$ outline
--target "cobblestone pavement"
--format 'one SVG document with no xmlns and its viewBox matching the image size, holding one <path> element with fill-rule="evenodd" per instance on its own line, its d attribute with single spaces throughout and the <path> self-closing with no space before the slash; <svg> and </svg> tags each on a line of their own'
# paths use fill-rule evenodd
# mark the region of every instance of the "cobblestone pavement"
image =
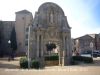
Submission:
<svg viewBox="0 0 100 75">
<path fill-rule="evenodd" d="M 58 66 L 46 67 L 43 69 L 36 70 L 34 69 L 29 69 L 31 70 L 25 69 L 21 69 L 19 66 L 19 58 L 18 57 L 14 59 L 16 60 L 11 60 L 9 63 L 7 58 L 0 58 L 0 75 L 100 75 L 100 58 L 94 58 L 94 63 L 92 64 L 86 64 L 82 63 L 78 65 L 62 66 L 64 67 L 59 66 L 61 67 Z"/>
</svg>

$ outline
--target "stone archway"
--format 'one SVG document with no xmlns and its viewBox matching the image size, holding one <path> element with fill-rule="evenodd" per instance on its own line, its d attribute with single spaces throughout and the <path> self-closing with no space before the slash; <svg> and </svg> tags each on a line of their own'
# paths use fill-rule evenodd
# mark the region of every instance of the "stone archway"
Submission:
<svg viewBox="0 0 100 75">
<path fill-rule="evenodd" d="M 58 49 L 57 52 L 56 52 L 59 57 L 59 63 L 58 65 L 61 66 L 63 64 L 61 60 L 60 59 L 62 56 L 61 57 L 62 53 L 60 52 L 62 52 L 60 48 L 61 48 L 60 41 L 49 40 L 45 42 L 44 45 L 44 53 L 46 50 L 47 52 L 46 47 L 45 45 L 50 42 L 53 43 L 55 43 L 57 47 L 56 49 Z M 51 54 L 52 54 L 52 53 L 51 52 Z"/>
<path fill-rule="evenodd" d="M 40 62 L 40 66 L 45 66 L 44 63 L 44 59 L 45 43 L 48 42 L 56 42 L 58 43 L 60 48 L 59 51 L 59 65 L 60 65 L 64 66 L 69 64 L 71 52 L 71 32 L 70 28 L 71 29 L 68 24 L 66 16 L 64 14 L 63 10 L 56 4 L 49 2 L 43 4 L 39 7 L 38 12 L 37 11 L 34 18 L 34 22 L 29 26 L 29 52 L 30 53 L 29 57 L 32 58 L 38 59 Z M 49 16 L 52 15 L 51 17 Z M 30 44 L 31 42 L 31 46 Z"/>
</svg>

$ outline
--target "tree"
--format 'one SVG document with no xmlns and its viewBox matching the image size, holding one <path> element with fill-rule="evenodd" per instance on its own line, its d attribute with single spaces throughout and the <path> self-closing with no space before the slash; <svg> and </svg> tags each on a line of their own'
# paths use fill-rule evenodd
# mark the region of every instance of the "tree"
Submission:
<svg viewBox="0 0 100 75">
<path fill-rule="evenodd" d="M 50 44 L 46 44 L 47 50 L 48 51 L 50 52 L 51 55 L 51 51 L 56 48 L 56 44 L 54 43 L 48 43 Z"/>
<path fill-rule="evenodd" d="M 15 28 L 13 26 L 13 30 L 12 28 L 10 39 L 11 43 L 11 48 L 13 48 L 13 50 L 16 50 L 17 48 L 16 35 Z"/>
</svg>

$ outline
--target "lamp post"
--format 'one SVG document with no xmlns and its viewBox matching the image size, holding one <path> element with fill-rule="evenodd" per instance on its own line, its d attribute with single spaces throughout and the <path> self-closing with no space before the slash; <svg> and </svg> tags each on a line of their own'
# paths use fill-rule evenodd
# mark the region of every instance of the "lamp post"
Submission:
<svg viewBox="0 0 100 75">
<path fill-rule="evenodd" d="M 28 41 L 28 57 L 27 55 L 28 59 L 28 69 L 30 69 L 30 57 L 29 56 L 30 44 L 29 37 L 30 39 L 30 24 L 29 26 L 29 32 L 28 36 L 29 34 Z"/>
<path fill-rule="evenodd" d="M 30 41 L 30 29 L 32 25 L 31 26 L 31 22 L 29 25 L 29 29 L 28 36 L 29 34 L 28 41 L 28 54 L 27 59 L 28 57 L 28 69 L 30 69 L 30 60 L 31 62 L 30 53 L 30 47 L 32 44 Z"/>
<path fill-rule="evenodd" d="M 93 57 L 93 44 L 94 43 L 90 42 L 90 48 L 92 48 L 92 59 Z"/>
<path fill-rule="evenodd" d="M 8 42 L 9 46 L 11 43 L 10 39 Z M 10 49 L 10 46 L 9 47 Z"/>
</svg>

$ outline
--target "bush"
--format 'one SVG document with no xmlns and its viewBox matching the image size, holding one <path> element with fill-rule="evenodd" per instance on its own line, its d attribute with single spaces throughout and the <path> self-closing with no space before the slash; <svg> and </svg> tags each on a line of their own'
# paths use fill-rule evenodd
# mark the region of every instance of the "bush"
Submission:
<svg viewBox="0 0 100 75">
<path fill-rule="evenodd" d="M 93 62 L 93 58 L 89 57 L 85 57 L 83 61 L 86 63 L 92 63 Z"/>
<path fill-rule="evenodd" d="M 34 59 L 34 60 L 31 61 L 31 68 L 33 68 L 38 69 L 39 67 L 39 61 Z"/>
<path fill-rule="evenodd" d="M 28 68 L 28 62 L 27 58 L 20 58 L 20 67 L 23 68 Z"/>
<path fill-rule="evenodd" d="M 83 61 L 84 57 L 82 56 L 73 56 L 72 59 L 76 61 Z"/>
<path fill-rule="evenodd" d="M 28 68 L 28 59 L 26 58 L 20 58 L 20 67 L 23 68 Z M 35 69 L 39 68 L 39 61 L 34 59 L 30 62 L 31 69 L 32 68 L 37 68 Z"/>
<path fill-rule="evenodd" d="M 54 60 L 58 60 L 59 59 L 58 55 L 54 55 L 50 56 L 45 56 L 45 60 L 47 61 Z"/>
<path fill-rule="evenodd" d="M 85 63 L 89 63 L 93 62 L 93 59 L 90 57 L 77 56 L 73 56 L 72 59 L 75 61 L 84 61 Z"/>
</svg>

